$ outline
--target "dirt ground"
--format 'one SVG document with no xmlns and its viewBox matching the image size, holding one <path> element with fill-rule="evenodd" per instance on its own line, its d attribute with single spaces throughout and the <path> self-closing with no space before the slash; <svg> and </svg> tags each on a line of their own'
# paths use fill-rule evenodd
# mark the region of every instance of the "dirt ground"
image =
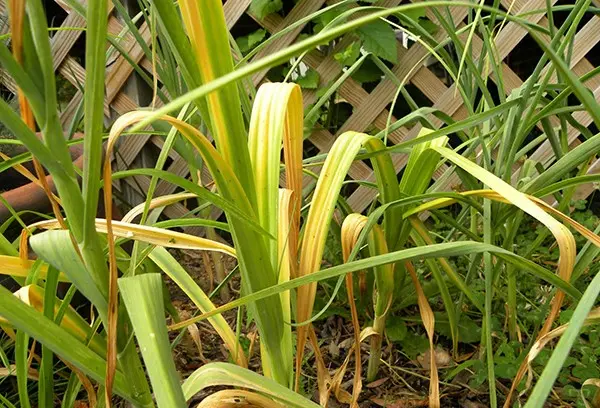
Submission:
<svg viewBox="0 0 600 408">
<path fill-rule="evenodd" d="M 423 362 L 428 360 L 428 356 L 422 356 L 415 361 L 411 361 L 390 343 L 384 343 L 382 357 L 386 363 L 381 365 L 381 373 L 378 379 L 370 383 L 364 382 L 364 372 L 367 366 L 368 352 L 368 341 L 362 344 L 361 353 L 363 372 L 363 388 L 359 402 L 360 408 L 377 407 L 404 408 L 428 406 L 429 376 L 429 368 Z M 188 331 L 174 350 L 176 365 L 183 379 L 205 363 L 219 361 L 229 362 L 228 353 L 217 334 L 208 322 L 204 321 L 197 324 L 200 342 L 196 343 Z M 320 344 L 320 349 L 332 377 L 346 358 L 353 341 L 352 323 L 336 314 L 314 324 Z M 468 386 L 469 372 L 465 370 L 448 383 L 440 382 L 440 393 L 442 397 L 442 406 L 449 407 L 482 408 L 486 407 L 487 395 L 485 387 L 480 390 L 473 389 Z M 206 257 L 194 251 L 173 251 L 176 257 L 206 293 L 210 293 L 217 285 L 215 274 L 211 286 L 211 274 L 205 264 Z M 255 327 L 252 323 L 249 327 L 242 326 L 241 342 L 250 350 L 249 368 L 260 373 L 259 339 Z M 316 403 L 318 401 L 316 364 L 313 351 L 308 346 L 303 370 L 303 383 L 305 390 Z M 167 283 L 174 305 L 182 320 L 194 316 L 196 308 L 183 292 L 167 278 Z M 441 369 L 455 364 L 447 351 L 439 345 L 436 354 L 436 360 Z M 341 387 L 351 393 L 352 387 L 354 362 L 352 357 Z M 239 295 L 239 277 L 233 277 L 226 288 L 232 298 Z M 237 313 L 230 310 L 224 315 L 231 327 L 235 328 Z M 212 388 L 204 391 L 192 400 L 192 406 L 219 388 Z M 231 271 L 235 265 L 235 261 L 224 257 L 223 261 L 227 272 Z M 333 408 L 346 406 L 332 397 L 328 406 Z M 216 305 L 224 304 L 221 297 L 217 295 L 213 300 Z M 171 332 L 171 340 L 175 339 L 179 333 Z M 213 268 L 212 259 L 209 258 L 209 268 Z"/>
</svg>

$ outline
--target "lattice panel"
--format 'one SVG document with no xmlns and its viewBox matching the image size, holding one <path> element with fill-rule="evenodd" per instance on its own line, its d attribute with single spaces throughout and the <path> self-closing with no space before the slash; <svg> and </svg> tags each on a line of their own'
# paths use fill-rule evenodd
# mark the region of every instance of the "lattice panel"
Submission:
<svg viewBox="0 0 600 408">
<path fill-rule="evenodd" d="M 352 106 L 352 113 L 335 134 L 324 128 L 316 129 L 308 140 L 323 154 L 329 150 L 337 136 L 346 130 L 363 131 L 372 126 L 378 129 L 385 128 L 389 114 L 388 108 L 398 90 L 393 80 L 385 77 L 369 92 L 359 83 L 349 77 L 338 90 L 338 96 Z M 469 113 L 454 85 L 448 85 L 421 62 L 430 53 L 422 46 L 416 43 L 406 50 L 401 44 L 397 47 L 398 63 L 390 69 L 399 81 L 405 80 L 418 89 L 431 105 L 456 119 L 463 118 Z M 126 92 L 126 83 L 134 70 L 126 59 L 113 50 L 107 64 L 105 112 L 108 120 L 138 108 L 135 98 Z M 77 60 L 69 55 L 81 35 L 81 30 L 57 30 L 51 39 L 55 70 L 79 90 L 85 80 L 85 70 Z M 504 62 L 502 66 L 503 83 L 507 94 L 524 82 L 510 65 L 509 56 L 527 36 L 526 30 L 513 23 L 506 23 L 496 35 L 497 53 Z M 581 76 L 595 67 L 585 58 L 600 41 L 600 17 L 594 16 L 580 28 L 575 38 L 572 55 L 572 70 Z M 274 13 L 261 20 L 249 15 L 271 35 L 333 2 L 322 0 L 301 0 L 283 17 Z M 145 58 L 142 48 L 124 28 L 111 4 L 109 11 L 109 31 L 135 62 L 151 72 L 153 64 Z M 146 134 L 126 138 L 120 146 L 116 163 L 117 168 L 130 167 L 147 143 L 162 148 L 162 138 Z M 318 72 L 322 86 L 336 80 L 343 73 L 341 65 L 333 57 L 316 50 L 305 55 L 304 62 Z M 224 5 L 227 24 L 231 30 L 247 11 L 252 0 L 229 0 Z M 258 59 L 296 42 L 304 26 L 299 26 L 262 49 L 253 59 Z M 348 202 L 355 211 L 363 211 L 375 198 L 376 191 L 360 185 L 349 197 Z M 546 0 L 502 0 L 502 5 L 514 14 L 546 8 Z M 443 165 L 435 174 L 440 189 L 449 189 L 460 183 L 452 168 Z M 348 175 L 355 180 L 374 180 L 373 171 L 365 162 L 354 162 Z M 409 128 L 400 128 L 388 134 L 391 143 L 399 143 L 414 138 L 420 130 L 420 124 Z M 82 91 L 77 91 L 62 113 L 61 118 L 64 124 L 70 123 L 82 100 Z M 69 14 L 60 26 L 85 28 L 85 19 L 58 0 L 57 1 Z M 532 157 L 548 166 L 554 159 L 549 143 L 545 142 L 538 147 Z M 188 176 L 186 165 L 176 152 L 172 152 L 168 170 L 182 176 Z M 142 194 L 149 184 L 149 177 L 140 176 L 127 180 L 121 186 L 127 185 Z M 460 27 L 467 14 L 466 8 L 453 7 L 450 13 L 456 25 Z M 166 216 L 179 217 L 189 212 L 183 205 L 177 203 L 166 210 Z M 476 35 L 471 42 L 473 56 L 476 60 L 482 51 L 483 40 Z M 593 122 L 586 112 L 575 112 L 572 117 L 586 128 Z M 401 172 L 407 161 L 407 155 L 395 154 L 393 160 L 397 173 Z M 585 84 L 600 99 L 600 77 L 595 77 Z M 318 97 L 316 91 L 304 90 L 304 106 L 314 103 Z M 530 21 L 547 26 L 549 21 L 542 13 L 525 17 Z M 578 143 L 579 131 L 569 125 L 569 142 L 575 147 Z M 162 181 L 156 193 L 167 194 L 175 192 L 175 187 Z M 14 85 L 10 77 L 0 70 L 0 79 L 5 87 L 14 91 Z M 149 46 L 152 36 L 145 22 L 138 30 Z M 585 198 L 595 190 L 592 186 L 581 186 L 575 196 Z M 266 80 L 267 70 L 254 74 L 252 80 L 256 86 Z M 402 0 L 382 0 L 377 5 L 391 7 L 400 4 Z M 590 174 L 600 172 L 600 158 L 589 167 Z M 337 46 L 340 51 L 349 44 L 350 38 L 342 38 Z M 0 0 L 0 14 L 7 15 L 4 0 Z M 429 120 L 436 126 L 440 126 L 441 122 L 433 116 Z M 435 35 L 441 40 L 445 35 L 442 29 Z M 428 11 L 428 17 L 436 22 L 435 15 Z M 0 30 L 6 32 L 7 26 L 3 25 Z M 202 174 L 206 182 L 209 174 Z M 497 81 L 492 74 L 490 80 Z"/>
</svg>

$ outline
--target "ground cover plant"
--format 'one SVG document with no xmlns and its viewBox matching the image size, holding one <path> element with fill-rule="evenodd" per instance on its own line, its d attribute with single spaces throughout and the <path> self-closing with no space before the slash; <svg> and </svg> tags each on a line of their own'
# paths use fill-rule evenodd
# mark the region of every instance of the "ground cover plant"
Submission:
<svg viewBox="0 0 600 408">
<path fill-rule="evenodd" d="M 594 262 L 599 252 L 598 223 L 590 203 L 574 200 L 578 186 L 598 182 L 598 176 L 589 172 L 600 150 L 600 106 L 586 85 L 597 76 L 597 68 L 580 77 L 570 69 L 573 39 L 582 20 L 597 12 L 589 0 L 554 6 L 552 1 L 536 13 L 562 13 L 562 24 L 536 25 L 524 15 L 508 15 L 498 2 L 435 1 L 410 3 L 391 8 L 344 0 L 310 15 L 311 31 L 303 40 L 248 64 L 249 58 L 278 37 L 257 31 L 231 39 L 220 0 L 140 1 L 140 14 L 129 17 L 121 3 L 114 1 L 133 37 L 142 38 L 136 25 L 142 18 L 152 26 L 153 46 L 143 48 L 153 63 L 154 77 L 144 75 L 164 104 L 160 109 L 142 109 L 122 115 L 106 130 L 103 125 L 107 1 L 65 2 L 87 18 L 82 140 L 66 141 L 61 127 L 46 15 L 42 1 L 9 1 L 11 29 L 0 47 L 0 64 L 18 86 L 19 110 L 0 100 L 0 120 L 28 152 L 3 161 L 2 170 L 14 168 L 42 185 L 53 205 L 52 217 L 28 224 L 16 213 L 1 227 L 0 272 L 13 277 L 17 290 L 0 289 L 3 364 L 16 381 L 15 392 L 0 395 L 6 406 L 71 406 L 83 399 L 92 407 L 126 403 L 135 406 L 182 407 L 202 391 L 201 407 L 243 403 L 259 406 L 319 406 L 335 400 L 353 406 L 402 404 L 401 399 L 363 398 L 372 386 L 393 373 L 395 361 L 419 360 L 426 386 L 418 401 L 433 407 L 451 405 L 452 381 L 471 372 L 466 389 L 480 390 L 479 401 L 486 406 L 557 403 L 598 404 L 596 302 L 600 287 Z M 305 134 L 315 127 L 335 127 L 336 93 L 346 77 L 356 75 L 389 77 L 398 84 L 397 101 L 411 110 L 378 133 L 341 132 L 326 155 L 304 154 Z M 433 107 L 420 107 L 390 68 L 397 31 L 424 45 L 447 75 L 469 114 L 457 121 Z M 218 306 L 189 273 L 170 249 L 217 252 L 237 261 L 230 275 L 238 278 L 240 296 Z M 507 95 L 494 38 L 504 24 L 520 24 L 544 52 L 526 81 Z M 165 139 L 155 167 L 112 172 L 111 159 L 120 138 L 150 128 Z M 228 362 L 208 362 L 189 374 L 178 371 L 171 349 L 186 335 L 202 341 L 199 322 L 208 322 L 227 352 Z M 319 74 L 303 68 L 302 60 L 312 48 L 339 45 L 335 58 L 344 68 L 339 78 L 318 91 L 317 102 L 303 110 L 302 89 L 316 89 Z M 147 198 L 119 220 L 113 217 L 113 181 L 138 175 L 151 176 Z M 344 315 L 350 334 L 343 361 L 337 362 L 322 351 L 319 327 L 332 314 Z M 377 198 L 364 213 L 355 213 L 346 200 L 355 183 L 377 191 Z M 190 180 L 163 171 L 170 149 L 175 149 L 188 161 Z M 160 217 L 165 206 L 187 200 L 200 217 L 165 220 Z M 195 316 L 182 317 L 174 307 L 165 282 L 180 289 L 194 306 Z M 375 180 L 348 181 L 349 168 L 359 160 L 370 164 Z M 389 133 L 403 126 L 419 128 L 418 136 L 395 145 L 388 142 Z M 282 1 L 253 1 L 250 12 L 260 15 L 279 12 Z M 260 363 L 253 362 L 243 333 L 256 326 Z M 72 164 L 68 145 L 82 142 L 85 160 L 81 170 Z M 551 145 L 554 160 L 537 161 L 533 153 L 542 142 Z M 271 81 L 255 89 L 248 76 L 268 68 Z M 178 185 L 178 193 L 154 196 L 159 179 Z M 588 129 L 574 121 L 575 112 L 587 112 L 595 124 Z M 451 16 L 455 10 L 468 10 L 468 24 L 456 24 Z M 181 231 L 181 227 L 205 226 L 204 238 Z M 86 313 L 70 304 L 77 292 L 85 298 Z M 43 167 L 54 177 L 56 196 L 44 182 Z M 476 54 L 472 46 L 475 33 L 485 40 Z M 569 126 L 582 133 L 576 144 L 569 139 Z M 213 183 L 203 185 L 198 174 L 208 170 Z M 444 188 L 451 177 L 458 177 L 460 189 Z M 399 176 L 394 166 L 399 156 L 407 163 Z M 35 176 L 19 165 L 33 159 Z M 12 238 L 8 226 L 17 223 L 22 233 Z M 208 217 L 215 207 L 225 214 L 217 220 Z M 104 200 L 105 217 L 97 218 L 98 203 Z M 236 309 L 234 327 L 224 313 Z M 432 182 L 434 172 L 443 170 L 446 175 Z"/>
</svg>

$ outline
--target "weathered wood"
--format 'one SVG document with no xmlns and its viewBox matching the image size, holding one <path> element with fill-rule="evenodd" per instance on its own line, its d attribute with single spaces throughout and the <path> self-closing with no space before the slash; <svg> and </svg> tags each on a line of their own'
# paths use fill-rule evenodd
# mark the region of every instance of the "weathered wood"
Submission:
<svg viewBox="0 0 600 408">
<path fill-rule="evenodd" d="M 229 30 L 231 30 L 235 24 L 241 17 L 249 6 L 252 0 L 228 0 L 223 7 L 226 23 Z"/>
</svg>

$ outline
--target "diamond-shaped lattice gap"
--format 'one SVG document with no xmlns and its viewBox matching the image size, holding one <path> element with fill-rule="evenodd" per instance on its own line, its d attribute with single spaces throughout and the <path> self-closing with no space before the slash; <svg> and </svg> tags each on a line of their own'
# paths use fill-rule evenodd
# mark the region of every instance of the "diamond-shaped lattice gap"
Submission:
<svg viewBox="0 0 600 408">
<path fill-rule="evenodd" d="M 53 0 L 44 0 L 43 4 L 46 14 L 48 27 L 53 28 L 60 27 L 63 22 L 66 18 L 68 14 L 58 3 Z"/>
<path fill-rule="evenodd" d="M 404 89 L 406 92 L 418 107 L 431 107 L 433 104 L 424 94 L 422 91 L 415 86 L 409 83 L 404 86 Z M 407 98 L 400 92 L 393 109 L 393 113 L 395 117 L 400 119 L 409 114 L 413 112 L 414 109 L 411 106 Z M 387 106 L 387 110 L 391 109 L 391 103 Z"/>
<path fill-rule="evenodd" d="M 600 40 L 590 51 L 586 56 L 587 60 L 595 67 L 600 66 Z"/>
<path fill-rule="evenodd" d="M 76 86 L 74 85 L 63 76 L 57 73 L 56 78 L 56 83 L 57 99 L 59 106 L 59 110 L 62 112 L 67 106 L 78 90 Z"/>
<path fill-rule="evenodd" d="M 543 54 L 543 52 L 534 39 L 529 36 L 525 36 L 511 52 L 508 56 L 505 61 L 512 70 L 524 81 L 528 79 L 533 72 L 536 66 Z"/>
<path fill-rule="evenodd" d="M 71 48 L 69 52 L 69 56 L 73 57 L 82 67 L 85 67 L 85 52 L 86 36 L 86 32 L 87 31 L 83 30 Z"/>
</svg>

